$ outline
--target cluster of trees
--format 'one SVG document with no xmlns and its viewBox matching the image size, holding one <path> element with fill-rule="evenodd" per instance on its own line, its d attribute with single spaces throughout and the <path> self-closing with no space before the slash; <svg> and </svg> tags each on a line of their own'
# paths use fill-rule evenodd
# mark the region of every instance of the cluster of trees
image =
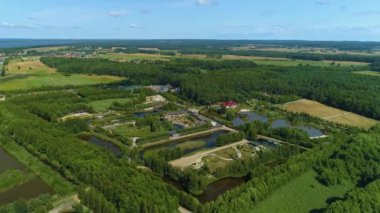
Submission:
<svg viewBox="0 0 380 213">
<path fill-rule="evenodd" d="M 100 206 L 107 206 L 108 209 L 115 209 L 120 212 L 174 212 L 178 204 L 177 198 L 170 194 L 167 187 L 162 181 L 148 173 L 141 172 L 130 166 L 127 158 L 118 159 L 92 144 L 82 142 L 73 135 L 54 126 L 42 119 L 19 108 L 18 106 L 8 102 L 0 105 L 0 131 L 2 138 L 2 143 L 18 143 L 60 173 L 70 180 L 76 183 L 91 186 L 96 189 L 99 196 L 88 196 L 92 199 L 100 200 L 98 198 L 102 195 L 111 204 L 96 204 Z"/>
<path fill-rule="evenodd" d="M 10 99 L 11 102 L 20 106 L 32 113 L 33 113 L 49 121 L 55 121 L 59 118 L 70 113 L 83 112 L 93 112 L 92 108 L 85 104 L 84 100 L 77 95 L 73 93 L 69 92 L 57 92 L 51 93 L 47 92 L 45 93 L 22 96 L 18 96 Z"/>
<path fill-rule="evenodd" d="M 318 179 L 322 184 L 330 185 L 339 184 L 344 179 L 348 179 L 356 183 L 360 186 L 364 186 L 372 181 L 380 178 L 380 146 L 378 142 L 378 137 L 380 134 L 380 127 L 378 126 L 373 128 L 369 134 L 361 134 L 343 144 L 333 152 L 329 158 L 319 160 L 314 168 L 318 173 Z"/>
<path fill-rule="evenodd" d="M 53 208 L 53 201 L 50 195 L 42 195 L 37 198 L 30 200 L 31 201 L 20 200 L 10 203 L 6 205 L 1 205 L 0 208 L 0 213 L 26 213 L 30 212 L 41 213 L 47 212 L 51 209 Z"/>
<path fill-rule="evenodd" d="M 356 188 L 346 194 L 342 200 L 335 201 L 326 208 L 325 212 L 329 213 L 340 212 L 380 212 L 380 203 L 379 199 L 380 195 L 380 178 L 368 184 L 365 188 Z"/>
<path fill-rule="evenodd" d="M 241 141 L 245 136 L 244 132 L 231 132 L 229 133 L 223 134 L 219 136 L 218 137 L 216 141 L 216 145 L 218 146 L 222 146 L 226 145 L 239 141 Z"/>
</svg>

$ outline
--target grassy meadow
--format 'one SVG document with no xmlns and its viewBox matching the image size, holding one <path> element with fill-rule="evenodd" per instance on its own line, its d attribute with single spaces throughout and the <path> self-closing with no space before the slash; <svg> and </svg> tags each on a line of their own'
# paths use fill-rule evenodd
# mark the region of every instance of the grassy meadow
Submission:
<svg viewBox="0 0 380 213">
<path fill-rule="evenodd" d="M 309 170 L 303 174 L 270 194 L 270 196 L 260 203 L 250 212 L 265 213 L 279 212 L 284 213 L 300 213 L 309 212 L 316 209 L 320 209 L 325 207 L 329 198 L 342 197 L 348 191 L 355 186 L 351 183 L 347 182 L 341 185 L 327 187 L 319 183 L 315 178 L 316 174 L 313 170 Z"/>
<path fill-rule="evenodd" d="M 128 102 L 132 99 L 125 98 L 121 98 L 117 99 L 106 99 L 93 101 L 87 104 L 92 107 L 97 112 L 103 112 L 107 111 L 112 104 L 113 103 L 115 102 L 124 103 Z"/>
<path fill-rule="evenodd" d="M 28 58 L 24 60 L 18 59 L 14 59 L 10 61 L 6 68 L 6 72 L 4 77 L 0 77 L 0 90 L 2 91 L 23 90 L 47 86 L 54 86 L 77 85 L 84 85 L 104 83 L 109 83 L 122 80 L 123 78 L 114 76 L 100 75 L 89 75 L 79 74 L 67 75 L 63 75 L 59 73 L 54 69 L 48 67 L 35 58 Z"/>
</svg>

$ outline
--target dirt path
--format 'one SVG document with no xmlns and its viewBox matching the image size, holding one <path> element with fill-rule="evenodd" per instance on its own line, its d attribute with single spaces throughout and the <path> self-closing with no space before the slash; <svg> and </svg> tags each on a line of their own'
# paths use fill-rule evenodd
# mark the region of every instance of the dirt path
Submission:
<svg viewBox="0 0 380 213">
<path fill-rule="evenodd" d="M 153 146 L 156 146 L 165 143 L 173 141 L 178 140 L 184 139 L 192 137 L 199 135 L 201 135 L 214 132 L 220 130 L 226 130 L 231 132 L 235 132 L 237 131 L 228 127 L 222 126 L 223 127 L 218 127 L 210 129 L 205 131 L 199 132 L 194 133 L 181 136 L 176 137 L 172 137 L 168 139 L 165 139 L 150 143 L 146 144 L 143 144 L 142 147 L 145 148 Z"/>
<path fill-rule="evenodd" d="M 170 161 L 169 164 L 175 168 L 184 169 L 194 164 L 200 160 L 205 156 L 209 155 L 215 152 L 225 149 L 239 145 L 247 144 L 250 142 L 249 141 L 245 139 L 241 140 L 241 141 L 224 146 L 220 147 L 217 147 L 210 150 L 206 150 L 206 151 L 189 156 L 180 158 L 176 160 Z"/>
</svg>

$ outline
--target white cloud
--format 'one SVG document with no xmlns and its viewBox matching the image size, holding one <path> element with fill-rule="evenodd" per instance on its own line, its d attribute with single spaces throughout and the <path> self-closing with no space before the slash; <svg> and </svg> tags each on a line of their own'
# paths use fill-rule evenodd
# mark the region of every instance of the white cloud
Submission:
<svg viewBox="0 0 380 213">
<path fill-rule="evenodd" d="M 30 25 L 21 25 L 8 22 L 2 22 L 1 24 L 0 22 L 0 27 L 5 28 L 14 28 L 23 29 L 34 28 L 34 26 Z"/>
<path fill-rule="evenodd" d="M 129 27 L 132 28 L 140 28 L 140 26 L 136 24 L 132 23 L 132 25 L 131 23 Z"/>
<path fill-rule="evenodd" d="M 125 15 L 125 12 L 121 11 L 113 10 L 114 11 L 109 11 L 108 14 L 108 16 L 116 17 L 120 17 Z"/>
<path fill-rule="evenodd" d="M 200 6 L 202 6 L 216 4 L 217 2 L 213 0 L 197 0 L 196 4 Z"/>
</svg>

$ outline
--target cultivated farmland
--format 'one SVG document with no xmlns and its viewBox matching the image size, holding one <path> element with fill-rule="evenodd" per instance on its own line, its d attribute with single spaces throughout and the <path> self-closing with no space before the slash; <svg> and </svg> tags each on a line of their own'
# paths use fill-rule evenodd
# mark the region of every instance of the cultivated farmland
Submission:
<svg viewBox="0 0 380 213">
<path fill-rule="evenodd" d="M 292 112 L 300 113 L 304 113 L 321 118 L 328 121 L 367 129 L 375 125 L 379 121 L 361 116 L 356 114 L 331 107 L 325 105 L 318 102 L 304 99 L 298 101 L 287 103 L 282 106 L 285 109 Z"/>
</svg>

